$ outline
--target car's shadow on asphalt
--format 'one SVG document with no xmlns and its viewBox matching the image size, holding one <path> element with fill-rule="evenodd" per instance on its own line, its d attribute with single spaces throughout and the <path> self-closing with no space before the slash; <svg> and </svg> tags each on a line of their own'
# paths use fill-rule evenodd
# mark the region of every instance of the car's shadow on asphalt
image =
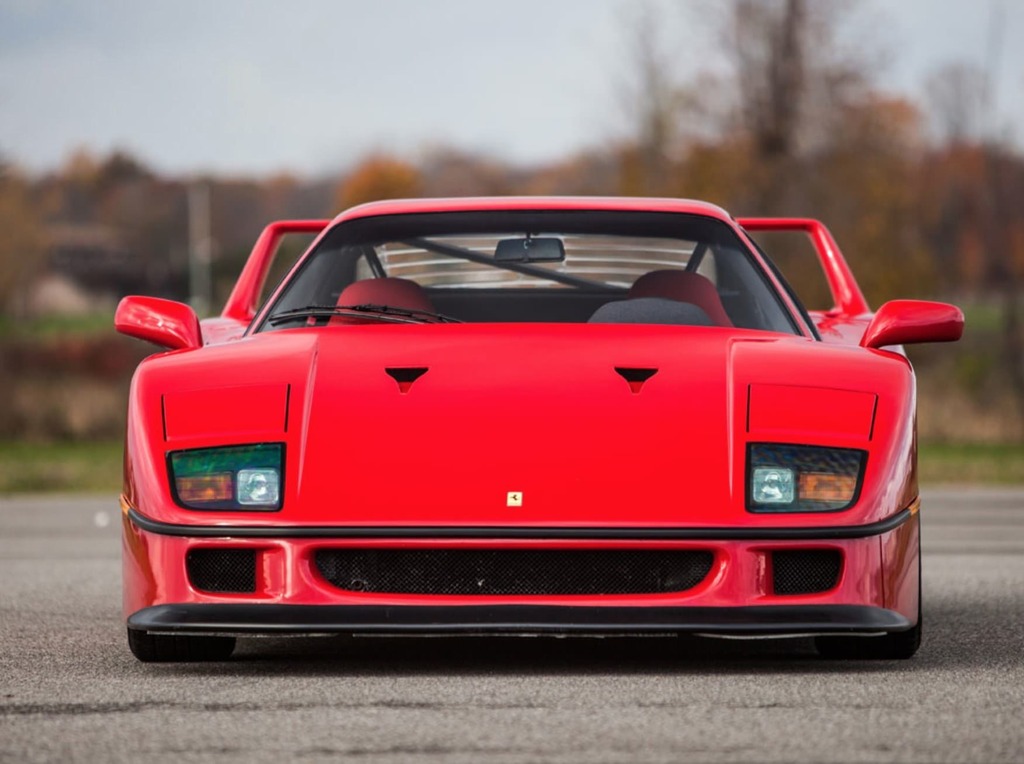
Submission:
<svg viewBox="0 0 1024 764">
<path fill-rule="evenodd" d="M 175 671 L 192 674 L 228 672 L 235 675 L 322 676 L 546 676 L 719 674 L 723 675 L 776 674 L 868 673 L 902 668 L 905 662 L 825 661 L 818 656 L 810 639 L 741 641 L 686 637 L 623 637 L 605 638 L 497 637 L 393 638 L 377 637 L 265 639 L 241 641 L 230 663 L 177 665 Z"/>
<path fill-rule="evenodd" d="M 1021 653 L 1019 613 L 991 604 L 939 603 L 926 609 L 925 642 L 915 659 L 907 661 L 841 661 L 820 659 L 810 639 L 760 640 L 725 640 L 694 637 L 619 637 L 615 638 L 495 637 L 311 637 L 241 639 L 230 662 L 206 664 L 136 664 L 140 669 L 194 675 L 214 674 L 300 676 L 407 676 L 542 675 L 719 674 L 723 675 L 857 673 L 958 669 L 993 665 L 1001 661 L 1015 666 Z"/>
</svg>

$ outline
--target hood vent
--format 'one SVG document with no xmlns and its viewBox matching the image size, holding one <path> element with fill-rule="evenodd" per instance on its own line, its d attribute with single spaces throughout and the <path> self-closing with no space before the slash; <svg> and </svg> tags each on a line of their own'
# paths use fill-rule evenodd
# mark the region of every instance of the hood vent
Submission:
<svg viewBox="0 0 1024 764">
<path fill-rule="evenodd" d="M 642 388 L 645 382 L 656 374 L 658 370 L 657 368 L 621 367 L 614 367 L 616 372 L 629 384 L 630 389 L 633 394 L 638 394 Z"/>
<path fill-rule="evenodd" d="M 428 367 L 386 367 L 385 372 L 395 380 L 398 385 L 400 393 L 404 394 L 407 393 L 413 384 L 428 371 Z"/>
</svg>

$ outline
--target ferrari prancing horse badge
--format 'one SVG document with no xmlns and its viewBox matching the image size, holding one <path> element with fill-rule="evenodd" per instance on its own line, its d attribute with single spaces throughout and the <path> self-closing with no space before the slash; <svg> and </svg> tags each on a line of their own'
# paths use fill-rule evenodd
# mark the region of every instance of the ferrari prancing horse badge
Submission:
<svg viewBox="0 0 1024 764">
<path fill-rule="evenodd" d="M 507 501 L 506 503 L 508 507 L 521 507 L 523 503 L 523 492 L 511 491 L 507 493 Z"/>
</svg>

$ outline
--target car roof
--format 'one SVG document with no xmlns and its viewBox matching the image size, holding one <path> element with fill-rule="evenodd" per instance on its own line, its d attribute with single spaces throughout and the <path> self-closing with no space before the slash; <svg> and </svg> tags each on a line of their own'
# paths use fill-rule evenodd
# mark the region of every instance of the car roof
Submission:
<svg viewBox="0 0 1024 764">
<path fill-rule="evenodd" d="M 733 223 L 733 217 L 723 209 L 715 205 L 695 200 L 666 198 L 573 196 L 511 196 L 507 197 L 466 197 L 388 200 L 368 203 L 353 207 L 341 213 L 334 219 L 334 223 L 373 216 L 444 212 L 474 212 L 522 210 L 629 211 L 684 213 L 702 215 Z"/>
</svg>

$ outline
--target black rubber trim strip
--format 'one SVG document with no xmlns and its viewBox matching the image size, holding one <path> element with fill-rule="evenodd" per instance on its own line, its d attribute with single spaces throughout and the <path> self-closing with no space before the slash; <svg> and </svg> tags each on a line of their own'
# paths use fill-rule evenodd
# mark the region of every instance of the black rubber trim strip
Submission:
<svg viewBox="0 0 1024 764">
<path fill-rule="evenodd" d="M 396 633 L 623 632 L 710 632 L 726 634 L 787 634 L 813 632 L 903 631 L 913 626 L 903 615 L 887 609 L 860 605 L 798 605 L 723 607 L 615 607 L 516 605 L 416 606 L 366 605 L 192 604 L 170 604 L 147 607 L 129 616 L 127 624 L 130 629 L 161 633 L 304 634 L 316 633 Z"/>
<path fill-rule="evenodd" d="M 909 507 L 881 521 L 857 526 L 783 527 L 561 527 L 511 526 L 220 526 L 175 524 L 156 521 L 142 515 L 134 508 L 128 508 L 128 516 L 134 524 L 146 531 L 162 535 L 183 537 L 330 538 L 334 539 L 359 538 L 403 539 L 408 538 L 451 539 L 457 538 L 530 539 L 669 540 L 829 540 L 862 538 L 879 535 L 897 528 L 913 515 Z"/>
</svg>

